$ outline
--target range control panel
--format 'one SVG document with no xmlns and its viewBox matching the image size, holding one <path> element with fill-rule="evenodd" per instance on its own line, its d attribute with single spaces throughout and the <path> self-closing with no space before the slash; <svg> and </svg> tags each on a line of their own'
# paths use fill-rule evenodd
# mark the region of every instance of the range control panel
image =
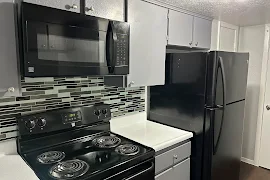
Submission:
<svg viewBox="0 0 270 180">
<path fill-rule="evenodd" d="M 91 125 L 100 122 L 108 122 L 111 118 L 110 105 L 101 104 L 97 105 L 86 107 L 71 108 L 51 111 L 26 116 L 22 116 L 17 119 L 18 123 L 18 127 L 20 135 L 38 134 L 47 132 L 51 132 L 61 130 L 79 127 L 87 125 Z"/>
</svg>

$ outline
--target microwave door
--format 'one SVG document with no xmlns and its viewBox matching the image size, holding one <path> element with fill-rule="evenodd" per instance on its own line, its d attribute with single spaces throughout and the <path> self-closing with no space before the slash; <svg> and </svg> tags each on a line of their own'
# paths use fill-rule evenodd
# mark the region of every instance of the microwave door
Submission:
<svg viewBox="0 0 270 180">
<path fill-rule="evenodd" d="M 43 76 L 60 76 L 95 75 L 105 75 L 109 74 L 106 59 L 106 31 L 99 31 L 86 28 L 74 27 L 56 24 L 27 22 L 27 44 L 25 52 L 25 73 L 26 76 L 34 77 Z"/>
</svg>

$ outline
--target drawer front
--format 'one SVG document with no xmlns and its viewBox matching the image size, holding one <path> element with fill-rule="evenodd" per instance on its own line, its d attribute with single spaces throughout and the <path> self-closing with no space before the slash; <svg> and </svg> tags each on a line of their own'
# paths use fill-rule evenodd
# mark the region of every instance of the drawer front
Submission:
<svg viewBox="0 0 270 180">
<path fill-rule="evenodd" d="M 173 179 L 167 179 L 170 180 L 190 180 L 190 159 L 188 159 L 176 165 L 172 168 L 173 170 L 173 177 L 176 177 Z"/>
<path fill-rule="evenodd" d="M 174 149 L 173 150 L 173 155 L 174 165 L 180 162 L 184 159 L 190 156 L 191 154 L 191 142 L 187 143 L 181 146 Z"/>
<path fill-rule="evenodd" d="M 186 160 L 180 163 L 165 171 L 159 174 L 155 177 L 155 180 L 190 180 L 190 159 L 186 159 Z"/>
<path fill-rule="evenodd" d="M 156 165 L 155 169 L 155 173 L 157 174 L 174 165 L 189 157 L 191 154 L 191 142 L 189 142 L 187 143 L 182 145 L 178 147 L 168 151 L 160 155 L 156 156 L 155 161 Z"/>
<path fill-rule="evenodd" d="M 167 170 L 160 174 L 155 177 L 155 180 L 173 180 L 173 168 L 171 168 Z"/>
</svg>

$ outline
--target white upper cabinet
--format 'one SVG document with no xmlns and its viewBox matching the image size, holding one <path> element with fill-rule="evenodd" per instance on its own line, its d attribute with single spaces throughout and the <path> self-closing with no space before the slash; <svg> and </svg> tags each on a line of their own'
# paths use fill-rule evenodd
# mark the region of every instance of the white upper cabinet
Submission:
<svg viewBox="0 0 270 180">
<path fill-rule="evenodd" d="M 211 47 L 211 37 L 212 21 L 196 17 L 194 17 L 194 21 L 193 36 L 193 47 L 197 47 L 205 49 L 210 49 Z"/>
<path fill-rule="evenodd" d="M 80 13 L 80 0 L 22 0 L 25 2 L 36 4 L 49 7 L 65 10 L 73 12 Z"/>
<path fill-rule="evenodd" d="M 211 45 L 211 35 L 212 21 L 201 18 L 191 15 L 176 11 L 172 10 L 169 10 L 168 19 L 169 23 L 168 32 L 168 45 L 181 46 L 186 47 L 197 48 L 206 49 L 210 49 Z"/>
<path fill-rule="evenodd" d="M 168 36 L 168 43 L 169 45 L 184 46 L 189 47 L 192 45 L 193 39 L 193 16 L 175 11 L 171 10 L 169 10 L 169 16 L 168 14 L 169 19 Z"/>
<path fill-rule="evenodd" d="M 163 85 L 165 82 L 165 62 L 167 39 L 167 9 L 153 4 L 142 1 L 136 0 L 128 1 L 128 21 L 130 24 L 130 73 L 127 80 L 128 85 L 132 87 L 136 86 L 140 86 Z"/>
<path fill-rule="evenodd" d="M 14 5 L 12 0 L 0 0 L 0 24 L 3 24 L 0 27 L 0 35 L 1 33 L 0 40 L 0 97 L 19 96 L 20 94 L 20 79 L 18 63 L 17 53 L 16 30 L 14 14 L 15 14 L 14 9 Z"/>
<path fill-rule="evenodd" d="M 85 14 L 98 17 L 114 20 L 120 21 L 124 21 L 124 12 L 125 12 L 124 8 L 125 8 L 124 4 L 124 0 L 85 0 Z"/>
</svg>

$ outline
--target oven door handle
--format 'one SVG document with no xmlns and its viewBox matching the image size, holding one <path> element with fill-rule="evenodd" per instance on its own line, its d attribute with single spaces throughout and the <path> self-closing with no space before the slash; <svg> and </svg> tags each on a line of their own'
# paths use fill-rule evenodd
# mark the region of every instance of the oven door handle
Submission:
<svg viewBox="0 0 270 180">
<path fill-rule="evenodd" d="M 152 162 L 150 167 L 138 173 L 127 178 L 122 179 L 125 180 L 131 180 L 136 177 L 141 175 L 148 171 L 152 170 L 154 167 L 154 163 Z"/>
</svg>

